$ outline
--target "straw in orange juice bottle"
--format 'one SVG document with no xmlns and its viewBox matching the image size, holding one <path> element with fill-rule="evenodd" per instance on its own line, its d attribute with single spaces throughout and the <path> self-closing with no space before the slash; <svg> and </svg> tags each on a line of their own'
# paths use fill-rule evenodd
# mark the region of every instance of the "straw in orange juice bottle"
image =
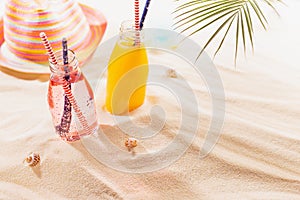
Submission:
<svg viewBox="0 0 300 200">
<path fill-rule="evenodd" d="M 120 37 L 115 46 L 111 55 L 108 67 L 108 72 L 106 92 L 106 102 L 105 104 L 106 108 L 110 113 L 118 115 L 131 111 L 137 108 L 143 104 L 145 98 L 147 77 L 148 77 L 148 60 L 146 50 L 143 44 L 142 37 L 141 33 L 139 33 L 139 39 L 137 43 L 136 36 L 136 30 L 134 30 L 134 27 L 130 21 L 126 21 L 122 23 L 120 31 Z"/>
</svg>

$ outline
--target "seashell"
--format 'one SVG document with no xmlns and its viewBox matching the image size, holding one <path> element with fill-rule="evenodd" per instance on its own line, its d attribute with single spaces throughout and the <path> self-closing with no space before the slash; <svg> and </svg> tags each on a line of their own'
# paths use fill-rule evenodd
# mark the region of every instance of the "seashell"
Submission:
<svg viewBox="0 0 300 200">
<path fill-rule="evenodd" d="M 31 152 L 24 160 L 25 165 L 28 166 L 33 167 L 37 165 L 40 161 L 40 155 L 36 153 Z"/>
<path fill-rule="evenodd" d="M 171 78 L 177 78 L 177 74 L 175 70 L 173 69 L 168 69 L 167 72 L 167 76 Z"/>
<path fill-rule="evenodd" d="M 127 147 L 129 151 L 137 146 L 137 139 L 133 138 L 127 138 L 125 142 L 125 146 Z"/>
</svg>

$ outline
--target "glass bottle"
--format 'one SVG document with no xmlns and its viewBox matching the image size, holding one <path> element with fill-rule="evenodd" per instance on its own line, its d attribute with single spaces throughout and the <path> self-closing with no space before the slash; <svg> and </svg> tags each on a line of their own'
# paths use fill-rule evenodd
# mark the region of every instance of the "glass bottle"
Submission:
<svg viewBox="0 0 300 200">
<path fill-rule="evenodd" d="M 64 140 L 71 142 L 74 141 L 79 140 L 81 136 L 88 135 L 96 131 L 98 127 L 94 95 L 92 90 L 88 82 L 79 68 L 79 64 L 77 58 L 72 50 L 68 50 L 68 58 L 69 64 L 63 66 L 63 56 L 62 51 L 57 51 L 55 54 L 58 63 L 56 66 L 54 63 L 50 62 L 51 73 L 48 90 L 48 102 L 50 111 L 52 116 L 53 124 L 57 134 Z"/>
<path fill-rule="evenodd" d="M 105 105 L 107 110 L 111 113 L 117 115 L 123 114 L 129 111 L 131 111 L 141 106 L 144 102 L 146 91 L 146 86 L 148 75 L 148 60 L 146 50 L 144 44 L 143 31 L 136 31 L 132 22 L 133 21 L 124 21 L 121 25 L 119 37 L 118 41 L 116 43 L 111 55 L 108 66 L 108 70 L 106 90 L 106 100 Z"/>
</svg>

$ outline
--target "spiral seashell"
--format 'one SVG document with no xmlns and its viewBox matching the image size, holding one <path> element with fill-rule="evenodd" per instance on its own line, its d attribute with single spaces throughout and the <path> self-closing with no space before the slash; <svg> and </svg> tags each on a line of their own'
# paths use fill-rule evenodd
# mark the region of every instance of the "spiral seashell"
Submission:
<svg viewBox="0 0 300 200">
<path fill-rule="evenodd" d="M 137 139 L 133 138 L 127 138 L 125 142 L 125 146 L 127 147 L 129 151 L 137 146 Z"/>
<path fill-rule="evenodd" d="M 167 76 L 171 78 L 177 78 L 177 74 L 175 70 L 173 69 L 168 69 L 167 72 Z"/>
<path fill-rule="evenodd" d="M 31 152 L 24 160 L 24 163 L 28 166 L 33 167 L 37 165 L 40 161 L 40 155 L 36 153 Z"/>
</svg>

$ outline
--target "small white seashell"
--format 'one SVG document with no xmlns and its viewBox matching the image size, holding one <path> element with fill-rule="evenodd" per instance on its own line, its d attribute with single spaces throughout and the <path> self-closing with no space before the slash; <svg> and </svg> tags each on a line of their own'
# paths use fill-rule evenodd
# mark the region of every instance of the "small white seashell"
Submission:
<svg viewBox="0 0 300 200">
<path fill-rule="evenodd" d="M 175 70 L 171 68 L 167 70 L 167 76 L 171 78 L 177 78 L 177 74 Z"/>
<path fill-rule="evenodd" d="M 125 142 L 125 146 L 127 147 L 129 151 L 137 146 L 137 139 L 133 138 L 127 138 Z"/>
<path fill-rule="evenodd" d="M 26 166 L 34 167 L 35 166 L 40 162 L 40 155 L 36 153 L 31 152 L 24 160 L 23 162 L 24 162 Z"/>
</svg>

